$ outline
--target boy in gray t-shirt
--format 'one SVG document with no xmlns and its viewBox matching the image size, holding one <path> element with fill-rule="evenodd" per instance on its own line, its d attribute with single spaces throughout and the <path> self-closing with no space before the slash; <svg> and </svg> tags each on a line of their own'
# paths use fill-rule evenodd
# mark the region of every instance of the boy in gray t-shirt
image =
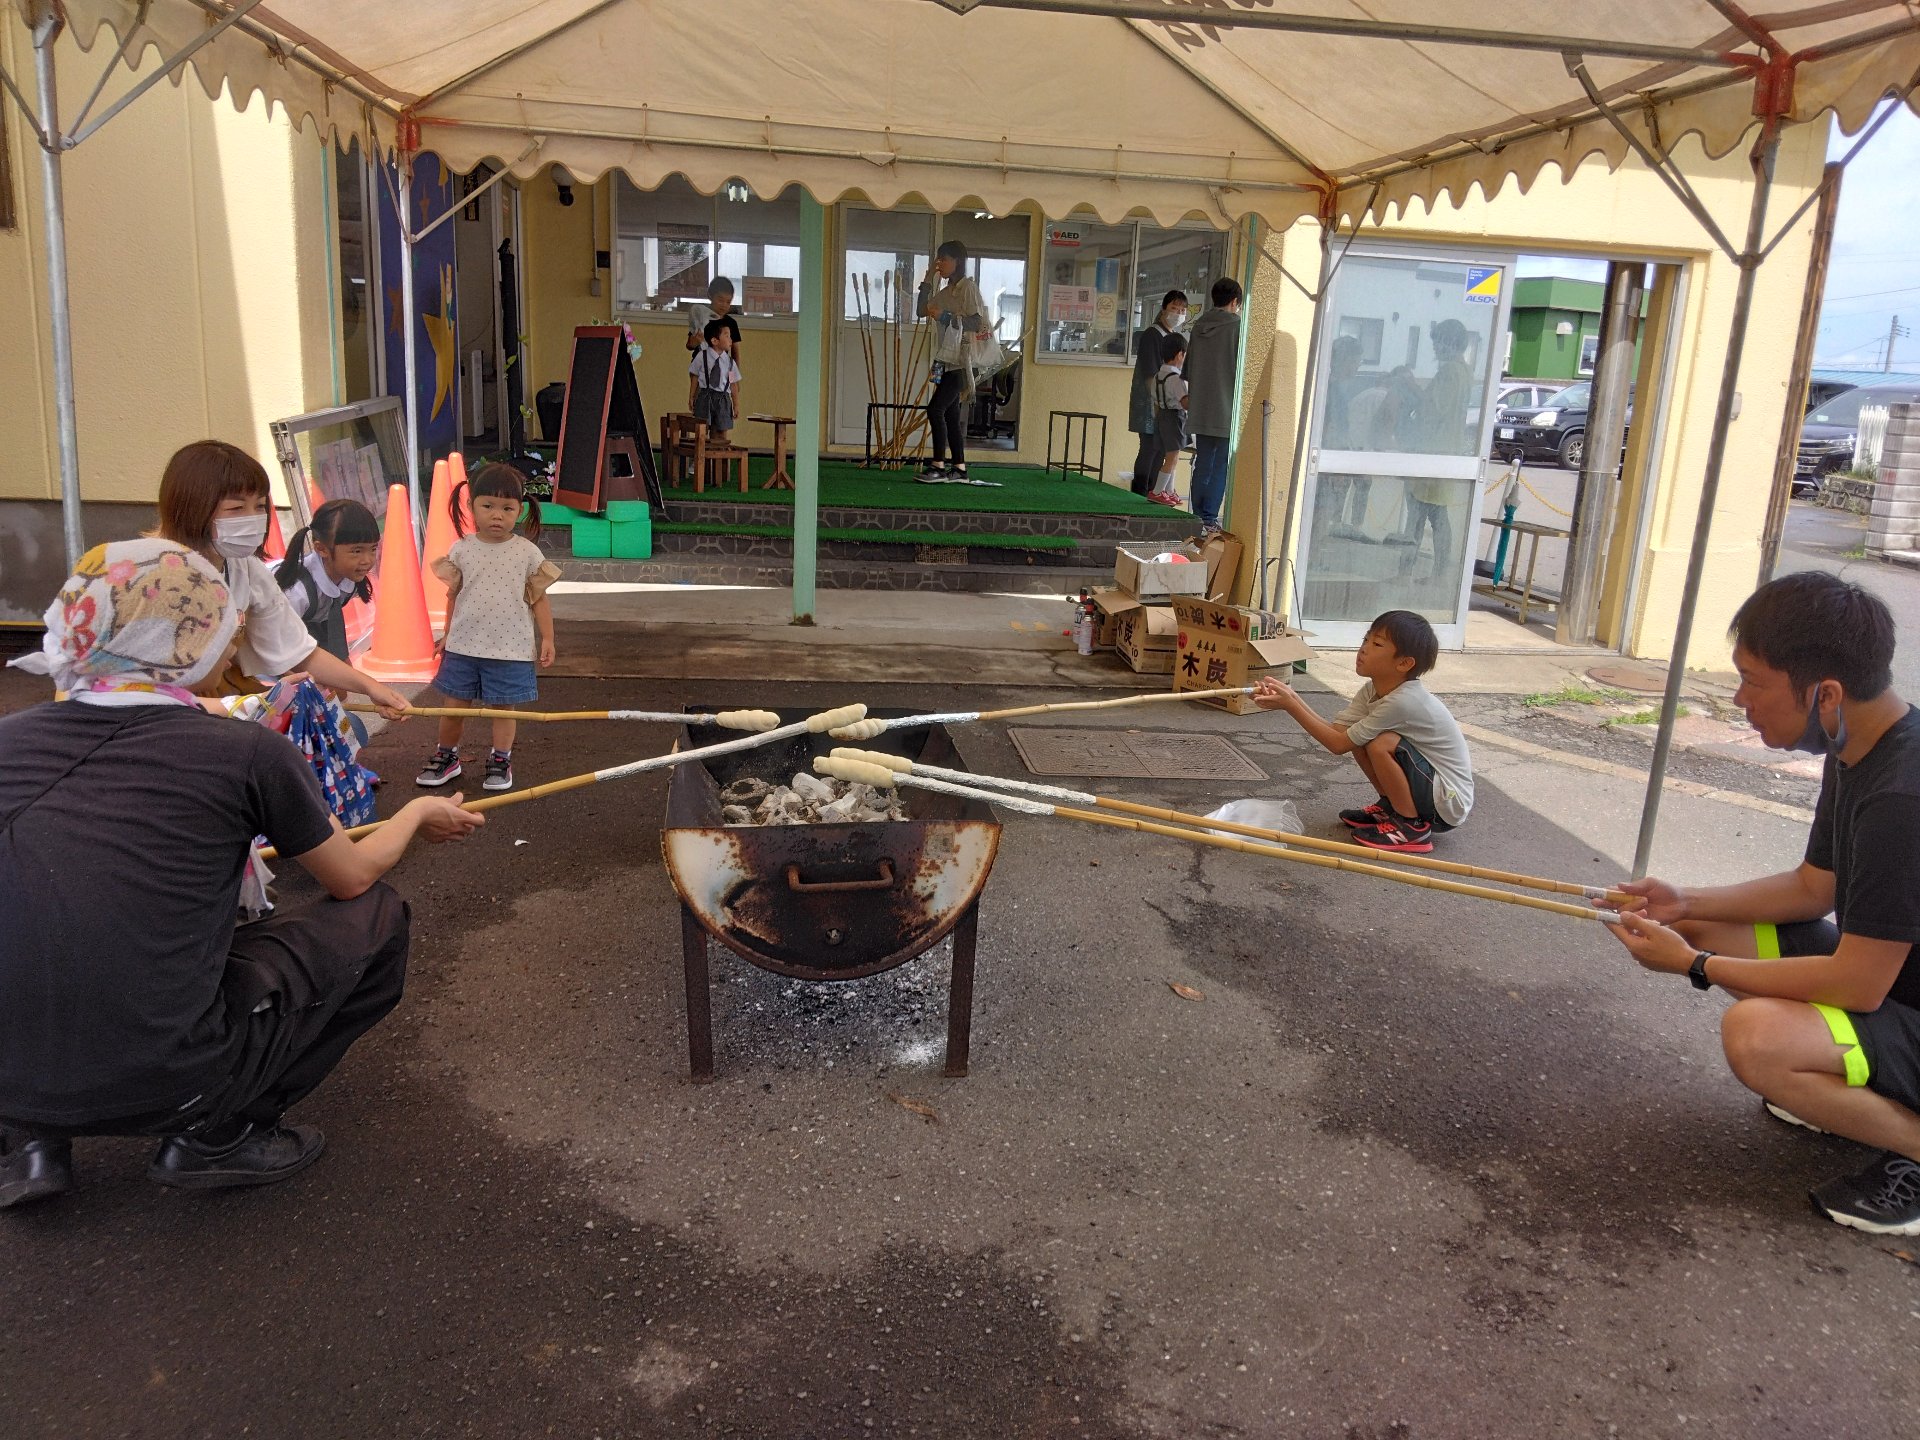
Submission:
<svg viewBox="0 0 1920 1440">
<path fill-rule="evenodd" d="M 1359 844 L 1383 850 L 1431 852 L 1433 833 L 1454 829 L 1466 820 L 1474 799 L 1469 751 L 1457 721 L 1418 679 L 1433 667 L 1438 653 L 1437 638 L 1428 622 L 1416 612 L 1388 611 L 1375 619 L 1357 655 L 1354 668 L 1365 680 L 1356 695 L 1330 722 L 1320 718 L 1292 688 L 1272 677 L 1259 681 L 1254 698 L 1260 708 L 1285 710 L 1330 753 L 1351 755 L 1380 795 L 1376 804 L 1339 813 Z"/>
</svg>

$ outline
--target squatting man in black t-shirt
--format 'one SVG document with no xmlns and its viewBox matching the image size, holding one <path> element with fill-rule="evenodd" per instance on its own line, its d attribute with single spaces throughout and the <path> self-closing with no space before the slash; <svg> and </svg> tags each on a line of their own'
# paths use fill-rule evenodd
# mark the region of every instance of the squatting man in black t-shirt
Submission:
<svg viewBox="0 0 1920 1440">
<path fill-rule="evenodd" d="M 463 839 L 483 818 L 457 808 L 458 798 L 419 797 L 358 843 L 341 832 L 302 753 L 280 733 L 199 709 L 192 689 L 220 673 L 233 650 L 238 619 L 222 577 L 199 556 L 167 541 L 147 538 L 89 550 L 47 613 L 47 641 L 24 665 L 48 674 L 66 697 L 0 719 L 0 1210 L 69 1190 L 73 1136 L 103 1134 L 163 1137 L 147 1174 L 160 1184 L 196 1190 L 269 1183 L 297 1173 L 319 1156 L 325 1140 L 314 1127 L 282 1124 L 282 1114 L 319 1084 L 351 1045 L 399 1002 L 408 948 L 408 907 L 379 880 L 414 839 Z M 307 869 L 334 898 L 235 928 L 251 841 L 259 835 Z"/>
<path fill-rule="evenodd" d="M 1810 1192 L 1816 1209 L 1838 1223 L 1878 1234 L 1920 1234 L 1920 909 L 1920 715 L 1890 688 L 1895 624 L 1881 600 L 1831 575 L 1807 572 L 1776 579 L 1749 597 L 1734 619 L 1737 700 L 1767 745 L 1826 754 L 1822 786 L 1804 860 L 1792 871 L 1735 885 L 1690 890 L 1652 878 L 1620 887 L 1647 899 L 1642 912 L 1625 914 L 1614 933 L 1646 968 L 1688 977 L 1702 991 L 1717 985 L 1737 998 L 1720 1023 L 1725 1054 L 1735 1074 L 1777 1119 L 1850 1138 L 1883 1152 L 1859 1173 L 1830 1180 Z"/>
</svg>

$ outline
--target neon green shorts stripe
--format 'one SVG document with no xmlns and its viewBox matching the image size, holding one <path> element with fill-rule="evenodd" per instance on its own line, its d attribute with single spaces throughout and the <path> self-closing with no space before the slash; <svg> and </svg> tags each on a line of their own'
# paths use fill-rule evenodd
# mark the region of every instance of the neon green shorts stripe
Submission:
<svg viewBox="0 0 1920 1440">
<path fill-rule="evenodd" d="M 1760 959 L 1781 959 L 1779 936 L 1777 925 L 1770 923 L 1756 923 L 1754 927 L 1756 946 L 1756 957 Z"/>
<path fill-rule="evenodd" d="M 1869 1063 L 1863 1052 L 1853 1021 L 1847 1012 L 1832 1006 L 1816 1003 L 1812 1006 L 1824 1020 L 1835 1043 L 1845 1048 L 1844 1064 L 1847 1084 L 1851 1087 L 1865 1086 L 1869 1078 Z"/>
</svg>

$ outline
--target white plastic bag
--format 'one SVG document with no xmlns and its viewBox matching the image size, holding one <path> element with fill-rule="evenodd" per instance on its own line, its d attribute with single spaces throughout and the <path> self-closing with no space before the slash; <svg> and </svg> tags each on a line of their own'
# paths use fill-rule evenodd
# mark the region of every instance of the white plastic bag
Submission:
<svg viewBox="0 0 1920 1440">
<path fill-rule="evenodd" d="M 1295 834 L 1301 833 L 1302 823 L 1298 810 L 1290 800 L 1244 799 L 1230 802 L 1209 813 L 1205 818 Z M 1231 834 L 1226 831 L 1216 831 L 1222 834 Z"/>
<path fill-rule="evenodd" d="M 976 336 L 968 337 L 965 343 L 966 362 L 976 383 L 986 380 L 1003 369 L 1007 361 L 1005 350 L 994 337 L 988 335 L 984 340 Z"/>
</svg>

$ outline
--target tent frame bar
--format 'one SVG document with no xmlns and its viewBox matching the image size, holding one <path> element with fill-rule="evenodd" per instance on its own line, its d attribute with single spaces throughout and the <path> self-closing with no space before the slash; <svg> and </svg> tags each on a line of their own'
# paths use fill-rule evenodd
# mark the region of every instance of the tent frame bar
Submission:
<svg viewBox="0 0 1920 1440">
<path fill-rule="evenodd" d="M 1738 261 L 1742 252 L 1736 250 L 1692 186 L 1679 171 L 1669 155 L 1658 153 L 1638 136 L 1614 108 L 1607 103 L 1591 76 L 1583 57 L 1568 56 L 1567 72 L 1580 83 L 1595 111 L 1619 133 L 1638 157 L 1669 189 L 1728 258 Z"/>
<path fill-rule="evenodd" d="M 1717 67 L 1740 70 L 1755 66 L 1761 57 L 1729 50 L 1651 44 L 1600 38 L 1527 34 L 1463 27 L 1436 26 L 1284 13 L 1238 11 L 1223 8 L 1171 5 L 1162 0 L 976 0 L 970 8 L 1008 9 L 1204 27 L 1252 29 L 1511 50 L 1559 52 L 1578 51 L 1608 57 Z"/>
<path fill-rule="evenodd" d="M 537 133 L 543 137 L 595 140 L 643 148 L 666 146 L 742 153 L 779 158 L 812 158 L 863 162 L 878 171 L 904 165 L 1099 179 L 1119 184 L 1144 181 L 1206 186 L 1210 189 L 1323 194 L 1325 187 L 1294 182 L 1268 181 L 1193 173 L 1149 172 L 1106 167 L 1045 165 L 1004 159 L 989 160 L 788 144 L 766 141 L 703 139 L 569 127 L 541 126 Z M 532 137 L 535 132 L 496 123 L 418 116 L 422 129 L 477 130 Z"/>
<path fill-rule="evenodd" d="M 152 0 L 141 0 L 134 20 L 113 56 L 102 70 L 92 90 L 72 121 L 72 125 L 76 130 L 83 125 L 119 65 L 124 61 L 145 23 Z"/>
<path fill-rule="evenodd" d="M 143 79 L 88 125 L 60 139 L 61 148 L 70 149 L 78 146 L 155 86 L 169 79 L 201 49 L 247 16 L 263 0 L 243 0 L 219 21 L 206 29 L 167 61 L 163 67 Z M 107 66 L 85 108 L 90 108 L 126 50 L 125 42 Z M 129 27 L 129 38 L 138 33 L 138 26 Z"/>
<path fill-rule="evenodd" d="M 74 371 L 58 96 L 54 43 L 66 24 L 54 0 L 38 0 L 34 7 L 32 34 L 38 89 L 42 187 L 47 256 L 46 269 L 64 541 L 69 569 L 76 569 L 85 548 L 81 503 Z"/>
<path fill-rule="evenodd" d="M 295 64 L 313 73 L 329 86 L 343 89 L 396 120 L 402 112 L 402 102 L 392 94 L 378 92 L 356 76 L 351 75 L 313 53 L 304 42 L 290 41 L 267 25 L 247 16 L 236 20 L 234 28 L 261 44 L 276 62 Z M 195 6 L 217 21 L 225 20 L 231 8 L 215 0 L 190 0 Z"/>
</svg>

